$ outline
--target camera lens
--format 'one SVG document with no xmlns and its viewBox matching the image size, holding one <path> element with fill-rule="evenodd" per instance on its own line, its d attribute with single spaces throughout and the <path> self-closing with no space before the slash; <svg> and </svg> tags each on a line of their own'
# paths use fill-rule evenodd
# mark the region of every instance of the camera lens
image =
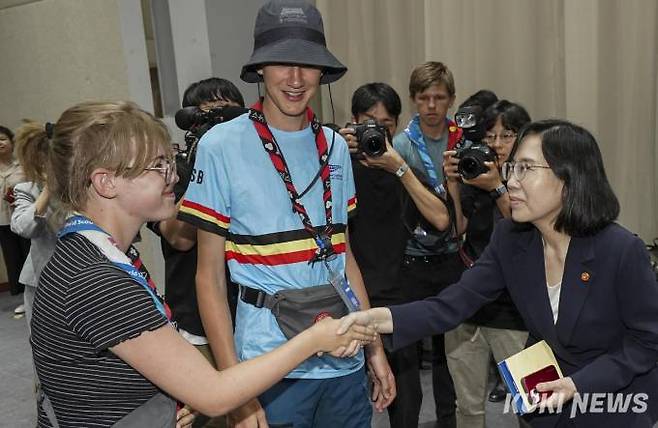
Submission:
<svg viewBox="0 0 658 428">
<path fill-rule="evenodd" d="M 362 138 L 363 151 L 368 155 L 372 157 L 381 156 L 386 150 L 385 141 L 381 133 L 375 130 L 369 130 L 364 131 Z"/>
<path fill-rule="evenodd" d="M 458 164 L 458 171 L 463 178 L 467 179 L 471 179 L 477 177 L 480 173 L 480 162 L 476 157 L 468 156 L 461 159 Z"/>
<path fill-rule="evenodd" d="M 495 152 L 485 145 L 481 144 L 470 144 L 458 151 L 457 157 L 460 159 L 458 165 L 458 171 L 461 176 L 466 179 L 472 179 L 482 174 L 487 172 L 489 168 L 485 164 L 485 162 L 491 162 L 495 161 Z"/>
</svg>

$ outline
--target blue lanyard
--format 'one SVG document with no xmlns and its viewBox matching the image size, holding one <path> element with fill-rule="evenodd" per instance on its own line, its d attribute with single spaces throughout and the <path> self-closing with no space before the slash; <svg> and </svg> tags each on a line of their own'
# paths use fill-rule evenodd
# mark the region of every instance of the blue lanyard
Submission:
<svg viewBox="0 0 658 428">
<path fill-rule="evenodd" d="M 168 319 L 167 313 L 162 302 L 148 283 L 147 279 L 148 273 L 142 272 L 133 265 L 110 260 L 111 263 L 128 274 L 128 275 L 148 291 L 157 309 Z M 95 231 L 100 232 L 107 236 L 108 241 L 112 243 L 112 245 L 116 246 L 108 233 L 99 227 L 89 219 L 81 215 L 75 215 L 68 218 L 65 224 L 57 235 L 61 238 L 69 234 L 84 231 Z"/>
<path fill-rule="evenodd" d="M 434 164 L 429 154 L 427 146 L 424 137 L 420 128 L 420 122 L 419 115 L 416 114 L 409 123 L 407 127 L 404 131 L 407 136 L 416 148 L 428 176 L 430 184 L 440 196 L 445 196 L 446 192 L 444 185 L 439 181 Z M 448 125 L 449 121 L 446 117 L 446 122 Z"/>
</svg>

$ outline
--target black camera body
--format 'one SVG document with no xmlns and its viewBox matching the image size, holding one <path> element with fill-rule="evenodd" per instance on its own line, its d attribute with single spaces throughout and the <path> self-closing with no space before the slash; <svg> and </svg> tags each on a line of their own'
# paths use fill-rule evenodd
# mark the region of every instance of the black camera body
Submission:
<svg viewBox="0 0 658 428">
<path fill-rule="evenodd" d="M 485 163 L 486 162 L 493 162 L 496 158 L 496 154 L 488 145 L 481 143 L 474 143 L 469 140 L 462 140 L 456 149 L 455 157 L 459 159 L 458 168 L 459 174 L 465 179 L 472 179 L 488 171 L 489 170 Z"/>
<path fill-rule="evenodd" d="M 462 178 L 470 180 L 488 171 L 488 167 L 484 163 L 488 161 L 493 162 L 496 158 L 496 153 L 488 146 L 480 142 L 485 135 L 483 109 L 478 105 L 468 105 L 461 107 L 455 114 L 455 121 L 462 130 L 462 139 L 457 143 L 455 157 L 459 159 L 458 167 L 458 171 Z"/>
<path fill-rule="evenodd" d="M 194 106 L 188 106 L 177 111 L 175 115 L 175 121 L 177 126 L 183 130 L 193 132 L 199 137 L 213 126 L 230 120 L 248 112 L 247 108 L 232 106 L 219 107 L 206 111 Z"/>
<path fill-rule="evenodd" d="M 353 130 L 356 139 L 358 143 L 359 152 L 363 153 L 371 157 L 377 157 L 383 155 L 386 151 L 386 144 L 387 130 L 384 126 L 380 125 L 373 119 L 370 119 L 360 124 L 354 124 L 348 123 L 345 127 Z"/>
</svg>

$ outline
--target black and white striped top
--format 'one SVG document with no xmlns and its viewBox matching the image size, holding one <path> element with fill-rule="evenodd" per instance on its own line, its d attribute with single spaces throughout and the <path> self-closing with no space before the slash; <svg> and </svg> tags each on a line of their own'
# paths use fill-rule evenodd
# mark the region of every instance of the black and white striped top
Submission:
<svg viewBox="0 0 658 428">
<path fill-rule="evenodd" d="M 34 304 L 31 342 L 36 369 L 42 388 L 52 403 L 60 427 L 108 427 L 145 402 L 158 392 L 158 388 L 110 351 L 111 347 L 139 335 L 143 332 L 156 329 L 166 324 L 167 320 L 156 308 L 148 292 L 130 278 L 128 274 L 113 265 L 91 242 L 79 234 L 70 234 L 59 240 L 52 258 L 42 272 Z M 47 416 L 39 409 L 38 427 L 51 427 Z"/>
</svg>

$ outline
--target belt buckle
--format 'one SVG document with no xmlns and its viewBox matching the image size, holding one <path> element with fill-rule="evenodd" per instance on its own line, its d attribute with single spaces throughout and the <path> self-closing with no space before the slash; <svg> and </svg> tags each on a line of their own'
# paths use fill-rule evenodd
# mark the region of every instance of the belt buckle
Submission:
<svg viewBox="0 0 658 428">
<path fill-rule="evenodd" d="M 264 292 L 260 291 L 258 291 L 258 292 L 255 304 L 254 306 L 258 308 L 263 308 L 264 306 L 266 295 Z"/>
</svg>

